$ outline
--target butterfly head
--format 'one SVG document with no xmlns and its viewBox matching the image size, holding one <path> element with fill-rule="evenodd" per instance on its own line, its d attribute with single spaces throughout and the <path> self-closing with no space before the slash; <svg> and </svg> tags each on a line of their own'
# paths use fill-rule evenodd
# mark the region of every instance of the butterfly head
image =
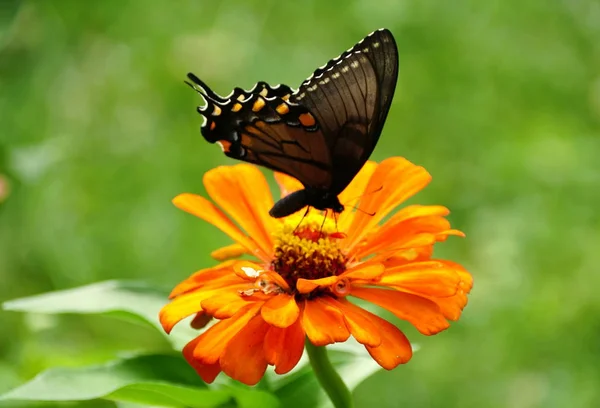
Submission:
<svg viewBox="0 0 600 408">
<path fill-rule="evenodd" d="M 315 188 L 307 188 L 307 204 L 312 207 L 318 210 L 327 210 L 331 209 L 334 213 L 339 213 L 343 212 L 345 208 L 340 202 L 337 196 L 328 190 L 324 190 Z"/>
</svg>

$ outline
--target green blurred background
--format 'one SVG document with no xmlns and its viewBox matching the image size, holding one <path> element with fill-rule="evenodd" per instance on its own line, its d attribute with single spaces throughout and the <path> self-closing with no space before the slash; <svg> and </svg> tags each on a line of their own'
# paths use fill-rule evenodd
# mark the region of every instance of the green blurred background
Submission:
<svg viewBox="0 0 600 408">
<path fill-rule="evenodd" d="M 398 90 L 374 160 L 399 154 L 429 169 L 434 181 L 414 201 L 449 206 L 453 225 L 467 233 L 467 240 L 453 238 L 439 248 L 437 254 L 465 264 L 475 277 L 475 287 L 462 319 L 443 334 L 426 338 L 407 327 L 408 337 L 422 347 L 410 363 L 393 371 L 376 373 L 355 390 L 358 406 L 497 407 L 600 407 L 600 160 L 600 4 L 595 0 L 419 1 L 173 1 L 0 1 L 0 169 L 11 189 L 0 188 L 0 301 L 115 278 L 144 279 L 167 290 L 196 269 L 213 264 L 208 252 L 229 241 L 217 230 L 175 209 L 169 199 L 184 191 L 203 193 L 202 174 L 216 165 L 233 163 L 199 136 L 198 96 L 182 83 L 190 70 L 224 95 L 236 85 L 248 89 L 258 80 L 296 86 L 315 69 L 378 27 L 392 29 L 402 55 Z M 31 316 L 5 312 L 0 315 L 0 392 L 15 387 L 51 365 L 72 366 L 104 361 L 125 350 L 166 348 L 166 343 L 146 329 L 95 316 Z M 68 406 L 114 406 L 109 402 Z"/>
</svg>

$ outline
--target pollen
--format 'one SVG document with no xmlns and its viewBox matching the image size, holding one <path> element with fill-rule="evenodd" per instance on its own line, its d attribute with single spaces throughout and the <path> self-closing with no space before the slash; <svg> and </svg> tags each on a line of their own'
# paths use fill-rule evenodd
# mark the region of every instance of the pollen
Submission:
<svg viewBox="0 0 600 408">
<path fill-rule="evenodd" d="M 305 218 L 301 212 L 286 218 L 279 231 L 275 232 L 275 255 L 271 264 L 271 269 L 278 273 L 288 284 L 293 292 L 298 278 L 311 279 L 316 279 L 339 275 L 346 270 L 346 258 L 338 244 L 340 236 L 334 221 L 318 213 L 310 213 Z"/>
</svg>

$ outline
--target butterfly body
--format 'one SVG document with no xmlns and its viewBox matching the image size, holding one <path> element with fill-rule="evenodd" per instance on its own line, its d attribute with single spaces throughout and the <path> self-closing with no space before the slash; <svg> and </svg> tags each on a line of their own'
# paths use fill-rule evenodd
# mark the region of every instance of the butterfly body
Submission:
<svg viewBox="0 0 600 408">
<path fill-rule="evenodd" d="M 226 156 L 285 173 L 299 180 L 305 188 L 283 198 L 274 205 L 269 214 L 277 218 L 287 216 L 308 205 L 322 211 L 330 209 L 338 213 L 345 209 L 337 197 L 347 186 L 369 158 L 379 138 L 393 98 L 398 72 L 398 54 L 394 38 L 388 30 L 382 29 L 372 33 L 354 46 L 318 69 L 295 90 L 285 85 L 271 86 L 265 82 L 259 82 L 249 91 L 237 87 L 226 97 L 219 96 L 193 74 L 188 74 L 192 87 L 202 95 L 207 104 L 197 110 L 205 119 L 200 131 L 208 142 L 219 144 Z"/>
<path fill-rule="evenodd" d="M 313 207 L 318 210 L 331 210 L 336 213 L 340 213 L 344 210 L 344 206 L 340 202 L 337 195 L 327 190 L 309 187 L 294 192 L 284 197 L 277 202 L 269 212 L 272 217 L 279 218 L 292 214 L 307 206 Z"/>
</svg>

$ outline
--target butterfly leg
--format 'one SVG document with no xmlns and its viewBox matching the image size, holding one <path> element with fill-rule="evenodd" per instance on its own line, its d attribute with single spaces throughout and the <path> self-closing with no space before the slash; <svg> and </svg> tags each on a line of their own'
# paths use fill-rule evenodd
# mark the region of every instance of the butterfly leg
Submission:
<svg viewBox="0 0 600 408">
<path fill-rule="evenodd" d="M 325 222 L 327 218 L 328 212 L 328 211 L 326 208 L 322 224 L 320 228 L 319 234 L 319 238 L 321 238 L 323 234 L 322 233 Z"/>
<path fill-rule="evenodd" d="M 295 228 L 293 232 L 297 232 L 296 231 L 300 226 L 305 217 L 307 216 L 310 209 L 310 206 L 307 206 L 306 210 L 300 221 L 296 227 Z"/>
</svg>

